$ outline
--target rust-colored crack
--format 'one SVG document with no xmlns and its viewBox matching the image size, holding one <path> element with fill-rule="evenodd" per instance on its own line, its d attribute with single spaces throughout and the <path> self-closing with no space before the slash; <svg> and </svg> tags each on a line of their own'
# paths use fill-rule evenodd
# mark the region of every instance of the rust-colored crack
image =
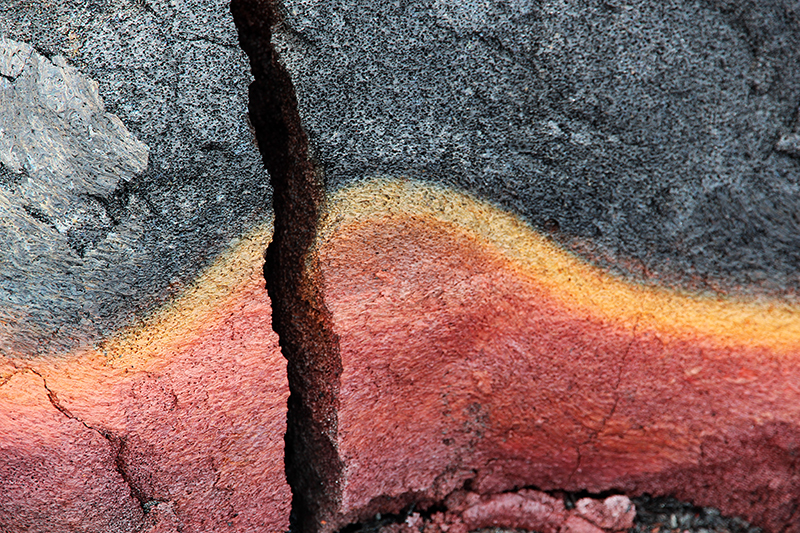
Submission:
<svg viewBox="0 0 800 533">
<path fill-rule="evenodd" d="M 612 388 L 614 395 L 614 401 L 609 412 L 601 421 L 600 427 L 595 435 L 595 436 L 603 431 L 607 422 L 614 416 L 620 399 L 619 388 L 621 384 L 623 372 L 633 345 L 637 341 L 636 333 L 639 322 L 638 316 L 632 328 L 631 339 L 621 357 L 620 360 L 617 372 L 616 380 Z"/>
<path fill-rule="evenodd" d="M 12 379 L 15 375 L 19 373 L 18 371 L 15 371 L 11 373 L 3 376 L 0 376 L 0 387 L 2 387 Z"/>
</svg>

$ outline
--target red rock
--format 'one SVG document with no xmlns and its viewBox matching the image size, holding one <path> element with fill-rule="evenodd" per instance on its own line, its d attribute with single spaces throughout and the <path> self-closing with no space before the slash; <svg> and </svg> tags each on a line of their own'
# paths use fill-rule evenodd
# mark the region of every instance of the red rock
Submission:
<svg viewBox="0 0 800 533">
<path fill-rule="evenodd" d="M 618 531 L 627 530 L 633 527 L 636 514 L 636 510 L 634 505 L 627 496 L 616 495 L 607 498 L 602 501 L 590 498 L 582 498 L 575 503 L 575 512 L 585 519 L 601 528 L 614 531 Z"/>
<path fill-rule="evenodd" d="M 428 519 L 417 513 L 411 513 L 402 524 L 392 524 L 381 528 L 381 533 L 463 533 L 488 528 L 517 529 L 533 530 L 545 533 L 589 533 L 626 531 L 632 527 L 636 511 L 631 501 L 626 496 L 613 496 L 602 500 L 583 498 L 577 502 L 574 509 L 566 510 L 563 500 L 539 491 L 524 489 L 518 491 L 489 495 L 482 495 L 469 491 L 456 491 L 448 496 L 444 503 L 446 511 L 433 513 Z"/>
<path fill-rule="evenodd" d="M 288 390 L 285 363 L 271 325 L 271 309 L 261 270 L 262 254 L 270 235 L 268 229 L 247 237 L 201 276 L 192 290 L 140 326 L 110 337 L 97 349 L 53 359 L 5 359 L 0 378 L 0 487 L 0 531 L 54 531 L 70 529 L 63 524 L 84 531 L 138 531 L 146 527 L 156 531 L 282 531 L 288 529 L 291 495 L 284 475 L 284 439 Z"/>
<path fill-rule="evenodd" d="M 621 490 L 630 493 L 670 494 L 747 518 L 771 531 L 800 531 L 798 469 L 793 458 L 800 444 L 800 312 L 789 304 L 691 295 L 660 288 L 630 284 L 599 271 L 555 247 L 509 215 L 456 193 L 411 184 L 385 181 L 345 191 L 329 201 L 329 217 L 322 227 L 312 264 L 337 342 L 342 371 L 335 384 L 336 424 L 327 434 L 342 466 L 332 505 L 319 511 L 326 531 L 413 502 L 438 502 L 467 483 L 479 494 L 494 494 L 521 486 L 536 486 L 544 490 Z"/>
<path fill-rule="evenodd" d="M 574 515 L 570 515 L 563 525 L 559 533 L 605 533 L 605 531 L 581 517 Z"/>
<path fill-rule="evenodd" d="M 147 528 L 148 533 L 180 533 L 181 529 L 180 523 L 174 512 L 173 504 L 166 502 L 164 503 L 157 503 L 150 508 L 147 514 L 146 519 Z"/>
<path fill-rule="evenodd" d="M 515 493 L 506 493 L 474 498 L 469 502 L 467 507 L 460 512 L 460 517 L 468 530 L 473 530 L 491 527 L 500 527 L 514 529 L 523 529 L 539 531 L 543 533 L 558 533 L 559 530 L 567 515 L 563 502 L 544 493 L 528 490 L 523 490 Z"/>
<path fill-rule="evenodd" d="M 143 520 L 143 512 L 116 467 L 114 446 L 103 436 L 74 419 L 65 418 L 50 402 L 41 377 L 30 371 L 20 371 L 7 378 L 0 387 L 0 514 L 0 529 L 5 532 L 24 531 L 50 533 L 57 531 L 135 531 Z"/>
<path fill-rule="evenodd" d="M 432 515 L 430 522 L 424 530 L 424 533 L 468 533 L 469 529 L 461 517 L 461 516 L 446 512 L 437 512 Z"/>
</svg>

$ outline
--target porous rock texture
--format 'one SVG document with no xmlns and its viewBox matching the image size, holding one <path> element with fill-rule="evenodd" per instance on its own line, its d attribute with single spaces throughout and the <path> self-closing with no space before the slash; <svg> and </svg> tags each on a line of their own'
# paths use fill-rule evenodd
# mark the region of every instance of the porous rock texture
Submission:
<svg viewBox="0 0 800 533">
<path fill-rule="evenodd" d="M 271 304 L 264 286 L 263 254 L 272 236 L 271 190 L 247 115 L 248 64 L 239 44 L 227 1 L 180 1 L 34 2 L 11 0 L 0 3 L 0 395 L 0 529 L 4 532 L 101 532 L 282 531 L 288 528 L 291 494 L 283 472 L 287 393 L 286 365 L 271 326 Z"/>
<path fill-rule="evenodd" d="M 713 505 L 776 530 L 795 525 L 797 419 L 800 323 L 797 308 L 779 301 L 739 301 L 722 297 L 696 296 L 630 283 L 593 268 L 539 236 L 514 217 L 465 196 L 417 184 L 382 181 L 349 190 L 332 198 L 330 226 L 323 226 L 316 260 L 339 345 L 343 370 L 340 379 L 336 445 L 343 460 L 339 513 L 355 515 L 400 508 L 414 501 L 439 501 L 465 484 L 481 493 L 498 493 L 527 485 L 552 490 L 670 494 L 704 505 Z M 375 493 L 393 500 L 376 502 Z"/>
<path fill-rule="evenodd" d="M 6 200 L 2 204 L 2 240 L 8 251 L 0 272 L 2 299 L 14 304 L 1 306 L 2 349 L 27 356 L 60 352 L 91 343 L 146 314 L 175 296 L 234 239 L 271 218 L 270 187 L 247 117 L 247 88 L 250 78 L 246 56 L 240 48 L 227 1 L 115 0 L 89 3 L 76 0 L 48 3 L 11 0 L 0 3 L 2 82 L 0 190 Z M 30 133 L 21 131 L 23 123 L 30 125 Z"/>
<path fill-rule="evenodd" d="M 245 113 L 246 65 L 225 1 L 177 0 L 34 3 L 12 0 L 0 6 L 0 204 L 2 239 L 0 327 L 0 529 L 12 531 L 274 531 L 288 528 L 290 496 L 284 477 L 284 443 L 296 530 L 326 533 L 388 511 L 439 509 L 439 531 L 495 525 L 593 533 L 627 527 L 631 514 L 625 496 L 583 500 L 567 511 L 557 491 L 669 494 L 746 517 L 771 532 L 800 530 L 797 451 L 800 446 L 800 313 L 797 306 L 797 200 L 800 64 L 798 6 L 789 0 L 682 1 L 332 2 L 233 0 L 231 7 L 255 79 L 250 89 L 250 116 L 274 186 L 275 234 L 270 223 L 270 190 Z"/>
<path fill-rule="evenodd" d="M 250 108 L 275 189 L 276 232 L 267 257 L 267 282 L 285 355 L 289 358 L 290 401 L 287 472 L 295 494 L 296 528 L 327 532 L 380 513 L 440 505 L 462 488 L 487 497 L 523 487 L 671 495 L 745 517 L 768 531 L 798 531 L 800 415 L 800 310 L 797 306 L 797 188 L 800 166 L 794 147 L 800 100 L 800 13 L 794 1 L 639 1 L 375 2 L 352 0 L 325 3 L 236 0 L 232 5 L 255 77 Z"/>
<path fill-rule="evenodd" d="M 59 357 L 23 359 L 4 358 L 0 379 L 0 478 L 4 489 L 0 494 L 0 525 L 4 531 L 148 531 L 258 531 L 284 530 L 288 525 L 290 496 L 283 465 L 287 388 L 285 366 L 270 320 L 270 303 L 262 284 L 261 258 L 272 228 L 244 237 L 242 245 L 222 257 L 199 277 L 194 288 L 135 328 L 124 329 L 98 346 Z"/>
<path fill-rule="evenodd" d="M 631 500 L 624 496 L 616 495 L 604 499 L 580 498 L 571 509 L 567 509 L 563 499 L 534 490 L 524 489 L 515 492 L 481 496 L 473 492 L 457 491 L 446 498 L 447 511 L 436 511 L 428 519 L 417 512 L 410 512 L 405 520 L 379 528 L 380 533 L 464 533 L 481 529 L 503 527 L 518 530 L 522 529 L 544 533 L 596 533 L 628 531 L 633 526 L 636 510 Z"/>
</svg>

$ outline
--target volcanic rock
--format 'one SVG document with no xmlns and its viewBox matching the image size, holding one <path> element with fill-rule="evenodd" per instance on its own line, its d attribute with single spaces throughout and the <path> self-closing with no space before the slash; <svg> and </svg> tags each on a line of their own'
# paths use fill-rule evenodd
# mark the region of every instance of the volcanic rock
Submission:
<svg viewBox="0 0 800 533">
<path fill-rule="evenodd" d="M 153 531 L 281 531 L 288 528 L 291 498 L 284 472 L 284 439 L 288 390 L 285 363 L 271 325 L 271 303 L 264 287 L 263 254 L 272 236 L 271 190 L 247 116 L 248 69 L 226 1 L 8 2 L 0 7 L 0 290 L 0 531 Z"/>
<path fill-rule="evenodd" d="M 623 2 L 397 2 L 271 3 L 237 0 L 232 6 L 256 80 L 251 93 L 251 113 L 275 188 L 276 234 L 267 256 L 268 285 L 275 309 L 275 326 L 289 361 L 290 399 L 287 468 L 295 496 L 296 528 L 326 533 L 376 514 L 439 505 L 464 486 L 485 497 L 527 486 L 547 490 L 668 494 L 744 516 L 769 531 L 798 531 L 798 470 L 793 457 L 800 441 L 797 382 L 800 378 L 800 310 L 796 301 L 798 233 L 796 185 L 800 164 L 783 145 L 795 127 L 800 91 L 800 18 L 794 1 Z"/>
</svg>

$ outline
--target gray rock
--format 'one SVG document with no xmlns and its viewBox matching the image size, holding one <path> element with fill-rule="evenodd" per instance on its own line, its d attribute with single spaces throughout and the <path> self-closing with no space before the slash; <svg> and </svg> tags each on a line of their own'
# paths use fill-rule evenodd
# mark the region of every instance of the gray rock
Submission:
<svg viewBox="0 0 800 533">
<path fill-rule="evenodd" d="M 796 134 L 783 135 L 776 144 L 776 150 L 783 152 L 794 157 L 800 157 L 800 134 Z"/>
<path fill-rule="evenodd" d="M 247 87 L 250 81 L 248 60 L 239 47 L 227 0 L 116 0 L 33 3 L 22 0 L 8 0 L 0 3 L 0 34 L 3 38 L 0 121 L 15 128 L 12 142 L 0 136 L 0 247 L 0 353 L 26 357 L 60 352 L 95 341 L 140 318 L 177 293 L 233 239 L 270 218 L 271 189 L 247 117 Z M 47 80 L 57 80 L 60 74 L 72 84 L 79 112 L 52 111 L 46 98 L 34 92 Z M 24 139 L 20 132 L 38 120 L 49 126 Z M 27 76 L 24 65 L 35 65 L 51 73 Z M 8 115 L 21 107 L 27 110 L 24 119 Z"/>
<path fill-rule="evenodd" d="M 106 197 L 116 189 L 120 180 L 129 181 L 147 168 L 148 148 L 130 134 L 118 117 L 104 112 L 104 105 L 97 91 L 97 83 L 87 79 L 67 64 L 63 56 L 56 56 L 52 62 L 35 52 L 30 46 L 0 37 L 0 106 L 4 110 L 0 116 L 0 163 L 12 174 L 25 174 L 24 178 L 7 183 L 4 194 L 9 205 L 16 203 L 64 236 L 92 209 L 87 200 L 94 196 Z"/>
<path fill-rule="evenodd" d="M 344 0 L 325 3 L 285 0 L 282 21 L 274 27 L 274 44 L 295 85 L 302 120 L 330 191 L 378 175 L 404 176 L 469 191 L 519 214 L 536 227 L 552 231 L 556 240 L 623 274 L 657 277 L 661 282 L 746 293 L 775 293 L 787 298 L 800 288 L 800 164 L 786 140 L 775 143 L 792 128 L 800 100 L 800 4 L 792 0 L 667 1 L 525 0 L 444 2 L 439 0 L 379 2 Z M 643 265 L 640 273 L 624 269 L 622 264 Z"/>
</svg>

